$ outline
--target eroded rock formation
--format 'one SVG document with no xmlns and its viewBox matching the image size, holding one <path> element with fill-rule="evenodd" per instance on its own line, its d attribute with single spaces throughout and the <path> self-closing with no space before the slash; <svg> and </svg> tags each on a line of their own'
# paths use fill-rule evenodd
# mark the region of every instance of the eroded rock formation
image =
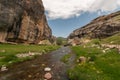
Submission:
<svg viewBox="0 0 120 80">
<path fill-rule="evenodd" d="M 52 34 L 51 30 L 48 25 L 46 19 L 46 17 L 44 13 L 44 9 L 43 4 L 41 0 L 0 0 L 0 42 L 10 42 L 27 43 L 34 43 L 38 44 L 40 41 L 45 40 L 51 39 Z"/>
<path fill-rule="evenodd" d="M 99 17 L 93 20 L 93 21 L 86 25 L 74 31 L 70 34 L 68 38 L 70 39 L 68 40 L 74 40 L 75 41 L 79 39 L 87 38 L 88 39 L 99 38 L 99 39 L 108 37 L 117 33 L 120 32 L 120 11 L 119 11 L 115 13 L 114 13 L 104 16 Z"/>
</svg>

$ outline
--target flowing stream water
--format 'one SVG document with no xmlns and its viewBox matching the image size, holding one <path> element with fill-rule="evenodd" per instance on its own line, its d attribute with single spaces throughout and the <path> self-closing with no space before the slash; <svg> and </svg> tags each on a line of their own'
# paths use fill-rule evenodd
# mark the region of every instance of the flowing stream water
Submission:
<svg viewBox="0 0 120 80">
<path fill-rule="evenodd" d="M 61 59 L 64 55 L 71 53 L 71 51 L 69 47 L 61 47 L 61 48 L 57 50 L 47 54 L 44 54 L 32 60 L 27 61 L 15 64 L 14 65 L 9 67 L 8 70 L 9 71 L 1 72 L 0 73 L 0 80 L 44 80 L 44 75 L 46 72 L 44 70 L 45 67 L 50 67 L 51 69 L 50 73 L 52 74 L 52 78 L 49 80 L 69 80 L 67 74 L 67 72 L 66 72 L 69 67 L 69 65 L 62 62 Z M 72 66 L 73 60 L 74 62 L 74 57 L 72 56 L 70 59 L 70 63 Z"/>
</svg>

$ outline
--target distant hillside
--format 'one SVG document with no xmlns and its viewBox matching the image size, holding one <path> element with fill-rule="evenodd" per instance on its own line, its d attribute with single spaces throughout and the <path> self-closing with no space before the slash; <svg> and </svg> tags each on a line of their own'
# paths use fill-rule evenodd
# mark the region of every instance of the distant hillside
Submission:
<svg viewBox="0 0 120 80">
<path fill-rule="evenodd" d="M 63 37 L 57 37 L 56 40 L 56 44 L 59 45 L 65 45 L 67 41 L 67 39 Z"/>
<path fill-rule="evenodd" d="M 120 32 L 120 11 L 107 15 L 103 16 L 101 16 L 93 20 L 88 24 L 80 28 L 75 30 L 70 34 L 68 38 L 69 40 L 72 39 L 79 39 L 83 38 L 92 39 L 97 38 L 102 39 L 113 35 L 119 32 Z"/>
</svg>

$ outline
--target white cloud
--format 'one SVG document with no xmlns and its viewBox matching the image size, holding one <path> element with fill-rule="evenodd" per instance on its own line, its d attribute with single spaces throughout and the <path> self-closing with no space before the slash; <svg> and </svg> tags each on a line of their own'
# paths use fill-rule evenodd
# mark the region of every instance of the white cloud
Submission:
<svg viewBox="0 0 120 80">
<path fill-rule="evenodd" d="M 105 12 L 112 11 L 120 7 L 120 0 L 43 0 L 44 5 L 47 12 L 48 12 L 47 17 L 48 15 L 49 19 L 55 19 L 60 18 L 65 19 L 73 17 L 77 16 L 76 17 L 81 15 L 81 13 L 88 12 Z"/>
</svg>

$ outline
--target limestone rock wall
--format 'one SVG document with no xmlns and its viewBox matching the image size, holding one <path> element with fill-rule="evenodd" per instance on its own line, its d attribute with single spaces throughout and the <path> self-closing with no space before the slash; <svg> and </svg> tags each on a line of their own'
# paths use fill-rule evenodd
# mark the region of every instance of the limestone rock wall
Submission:
<svg viewBox="0 0 120 80">
<path fill-rule="evenodd" d="M 95 38 L 105 38 L 113 35 L 119 32 L 120 32 L 120 11 L 113 13 L 108 15 L 102 16 L 99 17 L 93 20 L 93 21 L 86 25 L 80 28 L 75 30 L 70 34 L 68 38 L 71 39 L 73 39 L 77 37 L 78 38 L 84 38 L 84 37 L 92 39 Z"/>
<path fill-rule="evenodd" d="M 26 43 L 34 43 L 36 44 L 43 40 L 48 39 L 46 40 L 51 39 L 52 35 L 52 33 L 50 27 L 48 25 L 45 14 L 44 13 L 44 8 L 43 4 L 41 0 L 0 0 L 0 42 L 9 42 Z"/>
</svg>

